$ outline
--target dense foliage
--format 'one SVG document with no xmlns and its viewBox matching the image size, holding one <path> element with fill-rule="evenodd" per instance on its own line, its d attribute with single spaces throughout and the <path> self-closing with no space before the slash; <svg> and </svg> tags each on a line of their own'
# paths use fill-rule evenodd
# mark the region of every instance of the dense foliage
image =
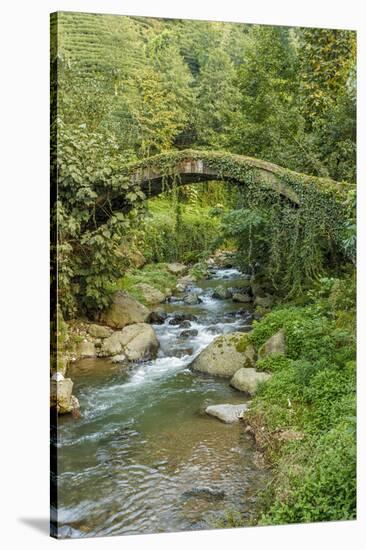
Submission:
<svg viewBox="0 0 366 550">
<path fill-rule="evenodd" d="M 286 343 L 286 355 L 271 355 L 259 361 L 259 368 L 272 373 L 272 379 L 256 394 L 248 419 L 260 432 L 258 439 L 262 449 L 275 465 L 275 478 L 264 499 L 264 511 L 259 519 L 261 524 L 288 523 L 348 519 L 356 517 L 356 454 L 355 431 L 356 398 L 355 391 L 355 281 L 349 275 L 346 279 L 325 278 L 320 281 L 317 288 L 309 292 L 303 306 L 283 306 L 267 315 L 263 320 L 255 325 L 250 339 L 258 346 L 280 329 L 284 330 Z M 282 433 L 295 434 L 293 438 L 281 438 Z"/>
<path fill-rule="evenodd" d="M 58 177 L 59 296 L 63 311 L 67 316 L 74 315 L 80 308 L 90 310 L 103 308 L 109 300 L 107 289 L 109 282 L 122 274 L 125 268 L 115 250 L 140 226 L 138 211 L 128 216 L 110 209 L 107 188 L 114 184 L 110 175 L 113 166 L 172 149 L 189 147 L 220 148 L 269 160 L 298 171 L 352 181 L 355 176 L 355 34 L 348 31 L 310 30 L 192 21 L 176 21 L 70 13 L 61 13 L 51 19 L 54 39 L 51 44 L 51 94 L 53 121 L 53 175 Z M 241 209 L 223 222 L 231 233 L 230 220 L 242 220 L 244 242 L 248 232 L 255 235 L 251 251 L 260 255 L 262 244 L 260 233 L 266 224 L 273 226 L 276 216 L 287 223 L 277 224 L 270 247 L 271 262 L 268 268 L 274 279 L 287 272 L 288 287 L 298 290 L 301 286 L 298 267 L 304 258 L 308 259 L 307 271 L 319 272 L 325 254 L 330 254 L 329 243 L 322 240 L 322 251 L 313 247 L 319 236 L 315 227 L 307 230 L 291 209 L 269 211 L 267 205 L 255 214 L 254 226 L 247 217 L 247 211 Z M 352 216 L 344 230 L 344 238 L 351 247 L 354 234 L 354 220 Z M 297 250 L 295 238 L 308 244 L 298 258 L 286 258 L 289 250 Z M 122 182 L 125 195 L 137 203 L 145 198 Z M 210 233 L 206 225 L 207 237 L 194 247 L 194 255 L 208 245 Z M 150 258 L 161 259 L 152 240 Z M 284 239 L 287 243 L 281 259 L 281 249 Z M 100 216 L 105 220 L 104 226 L 98 223 Z M 174 248 L 181 250 L 182 246 L 177 242 Z M 199 203 L 200 190 L 195 195 Z"/>
</svg>

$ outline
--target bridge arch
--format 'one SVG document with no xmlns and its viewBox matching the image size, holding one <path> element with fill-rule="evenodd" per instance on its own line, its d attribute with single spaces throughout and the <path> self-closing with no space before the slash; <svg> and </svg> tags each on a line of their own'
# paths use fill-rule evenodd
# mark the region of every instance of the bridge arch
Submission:
<svg viewBox="0 0 366 550">
<path fill-rule="evenodd" d="M 330 202 L 344 202 L 348 191 L 356 187 L 352 184 L 337 182 L 328 178 L 321 178 L 298 173 L 269 162 L 241 155 L 217 151 L 189 150 L 171 151 L 157 155 L 135 162 L 113 171 L 111 175 L 111 186 L 106 195 L 102 194 L 97 201 L 97 205 L 103 203 L 106 214 L 105 203 L 109 203 L 110 213 L 118 211 L 127 212 L 133 209 L 135 205 L 136 195 L 142 200 L 152 198 L 170 189 L 173 182 L 176 186 L 207 181 L 227 181 L 237 185 L 246 185 L 250 181 L 263 188 L 276 192 L 290 201 L 296 206 L 300 208 L 305 196 L 312 194 L 326 196 Z"/>
</svg>

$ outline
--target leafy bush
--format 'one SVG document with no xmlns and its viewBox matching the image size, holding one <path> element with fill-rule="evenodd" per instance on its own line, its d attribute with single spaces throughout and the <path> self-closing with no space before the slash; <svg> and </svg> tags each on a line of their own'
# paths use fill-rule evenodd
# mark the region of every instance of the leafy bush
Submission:
<svg viewBox="0 0 366 550">
<path fill-rule="evenodd" d="M 263 343 L 280 329 L 284 329 L 286 344 L 286 353 L 287 357 L 295 360 L 300 358 L 326 366 L 333 363 L 340 364 L 353 358 L 355 345 L 354 334 L 351 325 L 350 330 L 338 328 L 335 320 L 329 318 L 315 305 L 305 307 L 291 306 L 274 310 L 263 318 L 260 322 L 255 322 L 251 338 L 252 342 L 258 349 Z"/>
<path fill-rule="evenodd" d="M 284 329 L 286 342 L 286 356 L 270 355 L 258 361 L 258 368 L 272 373 L 271 379 L 260 387 L 252 403 L 247 418 L 255 433 L 257 441 L 265 452 L 268 459 L 274 466 L 274 480 L 263 496 L 262 515 L 258 520 L 260 524 L 271 524 L 350 519 L 356 516 L 356 445 L 355 430 L 356 388 L 355 337 L 353 325 L 339 327 L 339 315 L 346 313 L 352 317 L 355 313 L 354 278 L 348 279 L 322 278 L 308 295 L 312 305 L 281 307 L 265 316 L 261 321 L 256 323 L 250 337 L 257 348 L 280 329 Z M 280 435 L 285 432 L 296 434 L 293 440 L 282 440 Z"/>
<path fill-rule="evenodd" d="M 342 423 L 320 437 L 312 437 L 301 450 L 297 449 L 283 459 L 279 466 L 279 476 L 283 481 L 281 494 L 277 493 L 275 500 L 266 513 L 260 518 L 259 524 L 266 525 L 323 521 L 335 521 L 352 519 L 356 517 L 356 446 L 354 430 L 352 420 L 347 423 Z"/>
<path fill-rule="evenodd" d="M 257 369 L 261 371 L 272 372 L 270 373 L 281 371 L 287 368 L 291 362 L 285 355 L 279 354 L 271 354 L 257 361 Z"/>
</svg>

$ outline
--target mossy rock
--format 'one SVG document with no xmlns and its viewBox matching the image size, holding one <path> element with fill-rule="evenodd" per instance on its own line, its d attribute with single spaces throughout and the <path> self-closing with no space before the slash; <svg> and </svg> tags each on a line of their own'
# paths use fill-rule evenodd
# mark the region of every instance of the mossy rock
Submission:
<svg viewBox="0 0 366 550">
<path fill-rule="evenodd" d="M 269 355 L 280 355 L 278 354 L 285 355 L 286 353 L 285 336 L 283 330 L 280 330 L 265 342 L 260 348 L 258 352 L 258 357 L 261 359 Z"/>
<path fill-rule="evenodd" d="M 255 351 L 249 340 L 249 336 L 240 332 L 237 332 L 225 335 L 222 335 L 217 338 L 195 358 L 191 365 L 191 369 L 209 374 L 224 377 L 231 378 L 238 369 L 248 366 L 253 366 L 255 358 Z"/>
</svg>

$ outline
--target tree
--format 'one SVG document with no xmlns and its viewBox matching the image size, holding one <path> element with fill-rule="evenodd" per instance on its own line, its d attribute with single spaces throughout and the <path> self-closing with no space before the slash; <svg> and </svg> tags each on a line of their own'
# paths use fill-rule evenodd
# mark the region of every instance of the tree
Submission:
<svg viewBox="0 0 366 550">
<path fill-rule="evenodd" d="M 297 100 L 298 86 L 296 51 L 294 39 L 288 28 L 259 26 L 255 25 L 251 29 L 247 36 L 243 62 L 238 69 L 236 82 L 240 95 L 238 115 L 234 121 L 230 134 L 230 143 L 232 148 L 239 153 L 266 159 L 295 169 L 298 168 L 299 147 L 297 141 L 301 123 L 298 112 Z"/>
</svg>

